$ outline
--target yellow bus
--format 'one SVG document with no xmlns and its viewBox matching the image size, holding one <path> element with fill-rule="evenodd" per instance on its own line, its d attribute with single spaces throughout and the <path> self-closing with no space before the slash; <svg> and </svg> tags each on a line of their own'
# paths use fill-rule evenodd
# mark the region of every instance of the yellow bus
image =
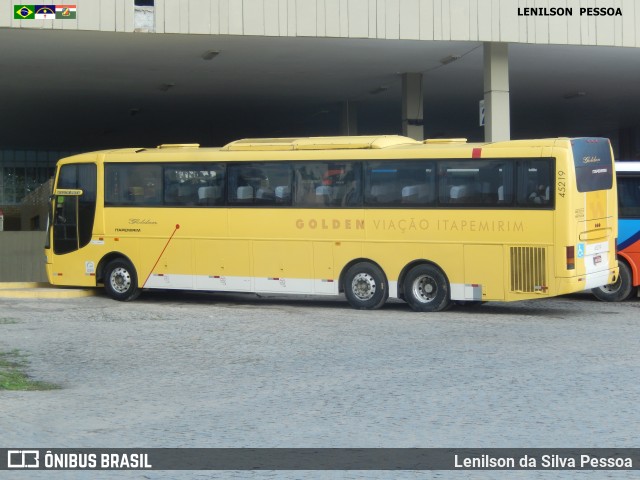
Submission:
<svg viewBox="0 0 640 480">
<path fill-rule="evenodd" d="M 51 284 L 73 286 L 101 286 L 116 300 L 132 300 L 144 289 L 170 289 L 284 294 L 345 295 L 350 305 L 358 309 L 377 309 L 390 297 L 404 300 L 416 311 L 442 311 L 454 302 L 509 301 L 547 297 L 590 289 L 615 282 L 619 273 L 616 260 L 617 214 L 616 187 L 610 142 L 602 138 L 565 138 L 470 144 L 464 139 L 428 140 L 420 142 L 399 135 L 238 140 L 220 148 L 201 148 L 195 144 L 112 150 L 78 155 L 61 160 L 57 167 L 46 250 L 46 271 Z"/>
</svg>

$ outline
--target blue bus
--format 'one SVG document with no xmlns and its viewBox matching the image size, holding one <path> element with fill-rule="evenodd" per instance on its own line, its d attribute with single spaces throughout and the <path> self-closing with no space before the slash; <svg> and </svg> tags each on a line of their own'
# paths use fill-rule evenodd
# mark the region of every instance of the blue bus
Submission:
<svg viewBox="0 0 640 480">
<path fill-rule="evenodd" d="M 616 162 L 618 196 L 619 208 L 619 221 L 617 245 L 617 257 L 620 270 L 618 280 L 614 283 L 591 290 L 598 299 L 605 301 L 622 301 L 637 296 L 640 283 L 640 161 L 630 161 L 628 162 Z"/>
</svg>

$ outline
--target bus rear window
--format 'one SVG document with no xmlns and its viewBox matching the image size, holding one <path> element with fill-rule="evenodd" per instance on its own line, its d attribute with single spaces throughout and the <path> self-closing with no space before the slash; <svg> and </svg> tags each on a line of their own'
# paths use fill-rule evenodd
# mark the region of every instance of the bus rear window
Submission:
<svg viewBox="0 0 640 480">
<path fill-rule="evenodd" d="M 577 138 L 571 140 L 573 154 L 576 173 L 577 188 L 579 192 L 586 192 L 611 189 L 613 184 L 613 173 L 612 160 L 609 140 L 605 138 L 597 138 L 589 137 L 587 138 Z"/>
</svg>

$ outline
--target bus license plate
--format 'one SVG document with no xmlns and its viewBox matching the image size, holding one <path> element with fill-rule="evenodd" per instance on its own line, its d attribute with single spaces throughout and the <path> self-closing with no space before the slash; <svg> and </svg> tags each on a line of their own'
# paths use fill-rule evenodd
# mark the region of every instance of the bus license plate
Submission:
<svg viewBox="0 0 640 480">
<path fill-rule="evenodd" d="M 602 262 L 602 258 L 601 255 L 596 255 L 593 257 L 594 265 L 596 265 Z"/>
</svg>

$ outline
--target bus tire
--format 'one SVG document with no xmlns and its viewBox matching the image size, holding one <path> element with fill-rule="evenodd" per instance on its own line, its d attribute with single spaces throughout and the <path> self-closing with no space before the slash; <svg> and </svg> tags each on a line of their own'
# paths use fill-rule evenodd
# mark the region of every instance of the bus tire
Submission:
<svg viewBox="0 0 640 480">
<path fill-rule="evenodd" d="M 448 282 L 444 274 L 438 267 L 428 264 L 422 264 L 416 266 L 409 271 L 404 281 L 403 288 L 405 300 L 414 311 L 423 312 L 435 312 L 445 310 L 451 306 L 450 290 Z"/>
<path fill-rule="evenodd" d="M 375 265 L 367 262 L 359 262 L 348 269 L 345 275 L 344 289 L 346 298 L 350 305 L 355 309 L 368 310 L 380 308 L 386 301 L 389 295 L 387 281 L 383 271 Z"/>
<path fill-rule="evenodd" d="M 138 286 L 138 282 L 136 270 L 129 261 L 120 258 L 110 261 L 105 268 L 104 285 L 106 293 L 113 299 L 121 301 L 128 301 L 133 300 L 139 296 L 141 292 Z"/>
<path fill-rule="evenodd" d="M 619 277 L 615 283 L 592 289 L 592 293 L 600 300 L 610 302 L 617 302 L 626 300 L 633 296 L 637 291 L 632 282 L 632 273 L 630 267 L 623 261 L 619 261 Z"/>
</svg>

